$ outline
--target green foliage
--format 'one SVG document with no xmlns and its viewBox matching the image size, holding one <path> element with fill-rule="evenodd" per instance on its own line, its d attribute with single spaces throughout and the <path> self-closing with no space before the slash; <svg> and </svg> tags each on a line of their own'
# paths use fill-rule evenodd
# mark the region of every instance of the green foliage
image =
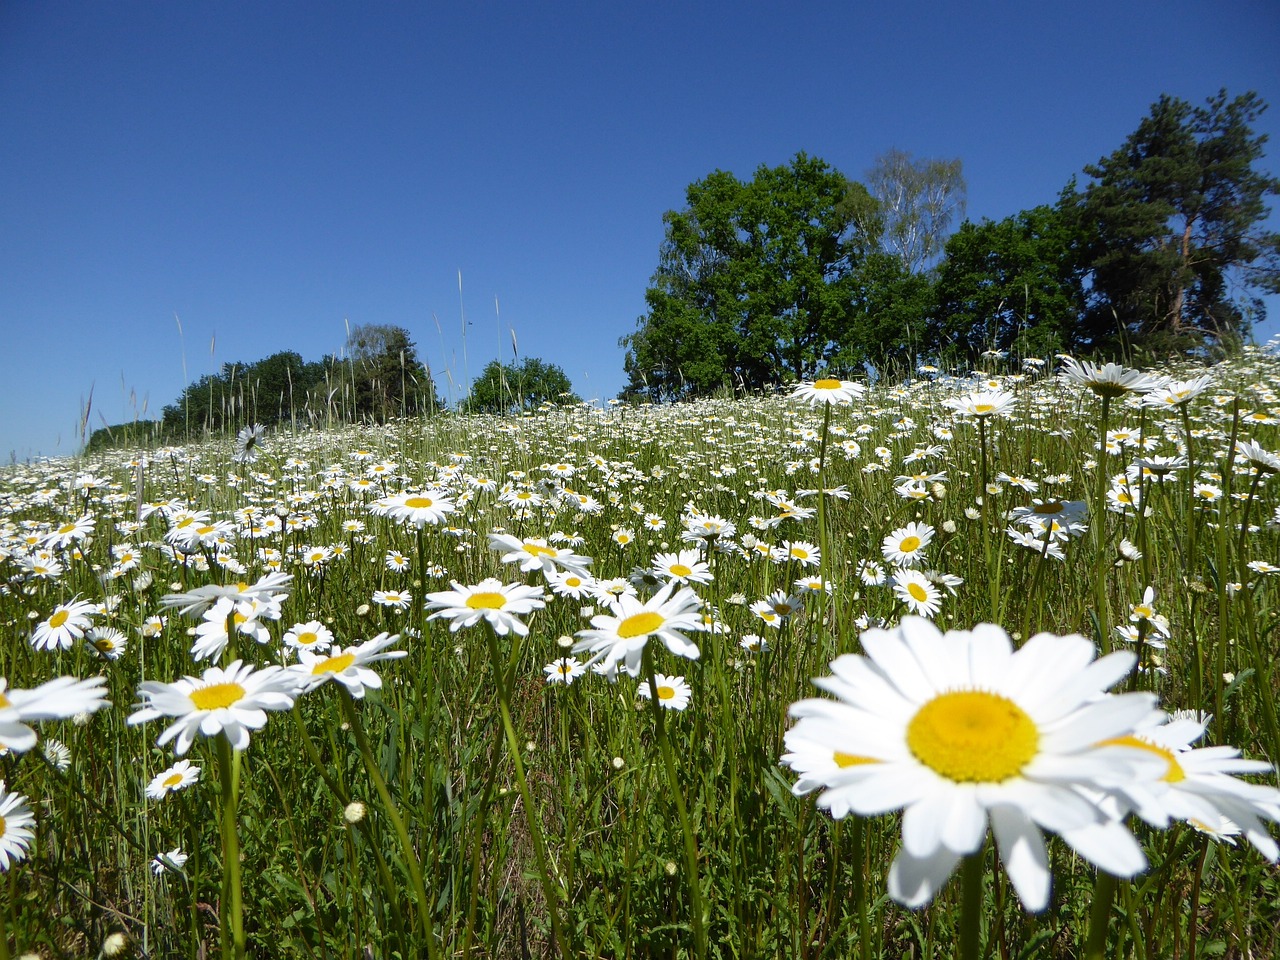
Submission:
<svg viewBox="0 0 1280 960">
<path fill-rule="evenodd" d="M 1254 92 L 1229 99 L 1224 89 L 1200 107 L 1163 95 L 1121 147 L 1085 170 L 1095 181 L 1068 199 L 1089 239 L 1087 248 L 1091 288 L 1081 339 L 1097 349 L 1129 344 L 1159 352 L 1182 352 L 1215 346 L 1229 348 L 1249 333 L 1251 321 L 1261 316 L 1261 304 L 1250 291 L 1274 291 L 1280 281 L 1280 235 L 1260 229 L 1267 214 L 1266 197 L 1280 193 L 1280 181 L 1255 169 L 1267 138 L 1251 128 L 1267 106 Z"/>
<path fill-rule="evenodd" d="M 162 422 L 167 435 L 178 436 L 190 430 L 220 431 L 251 422 L 273 424 L 292 421 L 306 408 L 308 401 L 326 379 L 327 369 L 324 363 L 306 363 L 295 351 L 282 351 L 254 363 L 225 363 L 219 373 L 206 375 L 188 386 L 177 401 L 162 410 Z"/>
<path fill-rule="evenodd" d="M 937 313 L 928 333 L 929 344 L 945 359 L 962 359 L 971 363 L 985 350 L 1005 350 L 1021 356 L 1040 356 L 1088 345 L 1079 342 L 1077 321 L 1084 306 L 1083 269 L 1079 261 L 1080 236 L 1073 218 L 1058 207 L 1039 206 L 999 221 L 965 222 L 947 243 L 937 282 Z"/>
<path fill-rule="evenodd" d="M 398 326 L 369 324 L 351 328 L 346 346 L 347 358 L 344 373 L 350 377 L 353 393 L 353 414 L 356 419 L 384 422 L 390 418 L 435 413 L 437 400 L 434 379 L 418 359 L 415 345 L 404 328 Z"/>
<path fill-rule="evenodd" d="M 898 258 L 908 273 L 923 273 L 942 251 L 953 218 L 964 211 L 966 190 L 961 159 L 916 159 L 908 152 L 892 149 L 879 156 L 867 176 L 868 189 L 877 202 L 882 250 Z"/>
<path fill-rule="evenodd" d="M 505 414 L 532 411 L 545 404 L 581 403 L 581 398 L 573 393 L 571 381 L 560 366 L 531 357 L 514 364 L 504 364 L 497 360 L 491 361 L 473 383 L 469 396 L 459 405 L 464 412 Z"/>
<path fill-rule="evenodd" d="M 707 394 L 724 385 L 755 390 L 783 377 L 808 378 L 831 363 L 851 335 L 857 263 L 875 245 L 866 225 L 878 223 L 875 203 L 862 185 L 852 182 L 821 160 L 799 152 L 788 166 L 759 168 L 750 182 L 739 181 L 732 173 L 717 171 L 687 188 L 685 210 L 667 212 L 659 265 L 645 296 L 650 311 L 639 319 L 636 332 L 621 339 L 629 382 L 624 394 L 664 399 Z"/>
</svg>

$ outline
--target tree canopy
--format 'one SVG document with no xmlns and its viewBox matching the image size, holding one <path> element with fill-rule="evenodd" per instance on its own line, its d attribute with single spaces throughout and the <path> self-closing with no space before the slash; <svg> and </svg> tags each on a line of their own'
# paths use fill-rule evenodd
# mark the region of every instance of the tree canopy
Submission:
<svg viewBox="0 0 1280 960">
<path fill-rule="evenodd" d="M 666 227 L 657 269 L 645 294 L 649 312 L 638 320 L 637 330 L 620 341 L 626 349 L 627 393 L 665 399 L 705 393 L 721 386 L 758 388 L 783 376 L 809 378 L 837 357 L 854 313 L 855 267 L 876 241 L 857 226 L 874 220 L 874 202 L 864 187 L 851 181 L 819 159 L 800 153 L 787 166 L 761 166 L 747 183 L 724 171 L 716 171 L 686 189 L 686 208 L 664 215 Z"/>
<path fill-rule="evenodd" d="M 573 393 L 571 381 L 560 366 L 530 356 L 514 364 L 504 364 L 498 360 L 490 361 L 473 383 L 469 395 L 459 407 L 465 412 L 506 414 L 532 411 L 547 403 L 558 404 L 581 402 L 579 397 Z"/>
</svg>

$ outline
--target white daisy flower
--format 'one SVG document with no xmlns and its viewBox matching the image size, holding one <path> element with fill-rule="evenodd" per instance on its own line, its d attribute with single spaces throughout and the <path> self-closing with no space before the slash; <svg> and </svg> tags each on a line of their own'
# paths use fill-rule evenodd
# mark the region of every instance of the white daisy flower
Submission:
<svg viewBox="0 0 1280 960">
<path fill-rule="evenodd" d="M 671 582 L 646 602 L 642 603 L 634 596 L 620 596 L 611 603 L 613 615 L 603 614 L 591 618 L 592 629 L 581 631 L 577 634 L 581 639 L 571 648 L 574 653 L 589 651 L 592 655 L 587 662 L 588 667 L 601 661 L 606 676 L 612 681 L 616 679 L 619 662 L 632 677 L 639 675 L 644 647 L 651 637 L 660 638 L 672 653 L 696 660 L 700 654 L 699 648 L 680 631 L 701 631 L 704 624 L 699 613 L 701 602 L 691 589 L 683 587 L 676 592 L 677 583 Z"/>
<path fill-rule="evenodd" d="M 691 698 L 691 689 L 683 676 L 669 676 L 656 672 L 654 676 L 658 702 L 663 708 L 681 711 L 687 707 Z M 637 691 L 640 696 L 646 699 L 652 698 L 649 682 L 645 680 L 640 683 Z"/>
<path fill-rule="evenodd" d="M 153 777 L 145 790 L 146 796 L 152 799 L 162 799 L 171 794 L 180 791 L 197 782 L 203 769 L 184 758 Z"/>
<path fill-rule="evenodd" d="M 1146 860 L 1133 835 L 1081 791 L 1159 778 L 1165 765 L 1147 750 L 1099 745 L 1099 741 L 1127 735 L 1154 711 L 1155 697 L 1148 693 L 1104 694 L 1135 665 L 1132 653 L 1114 653 L 1095 661 L 1094 644 L 1079 635 L 1038 634 L 1015 652 L 1006 631 L 990 623 L 944 635 L 929 621 L 908 616 L 896 630 L 868 630 L 861 639 L 868 656 L 844 655 L 832 662 L 833 675 L 814 682 L 838 699 L 809 699 L 790 708 L 798 723 L 785 735 L 789 753 L 782 759 L 802 775 L 793 789 L 798 795 L 821 789 L 818 804 L 838 818 L 903 810 L 903 845 L 889 873 L 889 892 L 896 901 L 913 908 L 930 902 L 962 857 L 980 851 L 990 823 L 1004 865 L 1025 908 L 1037 912 L 1048 903 L 1050 873 L 1042 828 L 1059 833 L 1077 852 L 1112 874 L 1128 878 L 1145 868 Z"/>
<path fill-rule="evenodd" d="M 494 578 L 488 578 L 475 585 L 464 585 L 452 580 L 453 590 L 427 594 L 427 608 L 436 610 L 429 619 L 449 618 L 451 632 L 474 625 L 482 620 L 488 622 L 497 634 L 504 636 L 512 632 L 525 637 L 529 629 L 520 618 L 546 606 L 543 588 L 527 586 L 519 583 L 505 584 Z"/>
<path fill-rule="evenodd" d="M 321 652 L 313 649 L 299 649 L 299 662 L 287 668 L 297 678 L 300 693 L 312 690 L 331 679 L 342 684 L 354 699 L 363 698 L 366 689 L 380 689 L 383 682 L 377 673 L 367 668 L 366 664 L 384 660 L 399 659 L 407 656 L 407 651 L 385 649 L 400 640 L 400 635 L 383 633 L 363 643 L 345 648 L 337 646 L 330 650 Z"/>
</svg>

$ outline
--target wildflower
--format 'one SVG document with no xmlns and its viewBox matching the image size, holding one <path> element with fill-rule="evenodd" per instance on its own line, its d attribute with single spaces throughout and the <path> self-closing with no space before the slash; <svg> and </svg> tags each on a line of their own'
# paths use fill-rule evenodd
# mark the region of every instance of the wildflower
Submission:
<svg viewBox="0 0 1280 960">
<path fill-rule="evenodd" d="M 554 573 L 558 568 L 572 571 L 585 578 L 586 568 L 592 564 L 591 558 L 577 555 L 571 549 L 552 547 L 544 538 L 527 538 L 522 540 L 504 533 L 490 533 L 489 538 L 490 548 L 503 554 L 502 563 L 518 563 L 522 572 L 541 570 L 546 576 Z"/>
<path fill-rule="evenodd" d="M 436 491 L 402 493 L 382 498 L 374 502 L 371 508 L 374 513 L 384 515 L 404 524 L 421 528 L 429 524 L 434 526 L 441 523 L 455 508 L 455 504 Z"/>
<path fill-rule="evenodd" d="M 0 870 L 7 872 L 11 863 L 15 863 L 25 859 L 34 836 L 33 828 L 35 821 L 25 796 L 8 792 L 4 781 L 0 779 Z"/>
<path fill-rule="evenodd" d="M 899 566 L 915 566 L 924 559 L 924 552 L 932 539 L 935 531 L 933 527 L 926 523 L 918 523 L 913 521 L 891 533 L 882 541 L 882 552 L 886 561 Z"/>
<path fill-rule="evenodd" d="M 1262 447 L 1254 441 L 1239 443 L 1236 448 L 1236 461 L 1247 464 L 1263 475 L 1280 472 L 1280 457 Z"/>
<path fill-rule="evenodd" d="M 548 584 L 556 595 L 580 599 L 591 594 L 595 581 L 590 577 L 566 570 L 564 571 L 556 570 L 546 576 Z"/>
<path fill-rule="evenodd" d="M 931 619 L 939 611 L 941 603 L 941 593 L 933 583 L 920 571 L 907 568 L 901 568 L 893 572 L 894 593 L 908 608 L 910 612 Z"/>
<path fill-rule="evenodd" d="M 503 636 L 513 632 L 520 636 L 528 635 L 528 628 L 520 618 L 546 606 L 543 588 L 514 583 L 505 585 L 497 579 L 488 578 L 473 586 L 467 586 L 451 580 L 453 590 L 427 594 L 427 608 L 436 610 L 429 619 L 446 618 L 451 620 L 450 631 L 474 625 L 482 620 L 488 622 L 496 633 Z"/>
<path fill-rule="evenodd" d="M 0 677 L 0 747 L 20 753 L 30 750 L 37 743 L 37 734 L 26 722 L 70 718 L 94 713 L 111 703 L 105 699 L 105 678 L 98 677 L 82 680 L 71 677 L 59 677 L 48 681 L 33 689 L 6 689 L 7 681 Z"/>
<path fill-rule="evenodd" d="M 343 814 L 344 822 L 350 825 L 354 825 L 364 820 L 367 813 L 367 806 L 361 801 L 353 800 L 344 807 Z"/>
<path fill-rule="evenodd" d="M 147 797 L 158 800 L 185 789 L 198 781 L 202 771 L 201 767 L 194 765 L 191 761 L 183 759 L 153 777 L 145 791 Z"/>
<path fill-rule="evenodd" d="M 230 597 L 222 597 L 204 613 L 201 624 L 196 627 L 196 637 L 191 650 L 192 657 L 197 660 L 210 660 L 218 658 L 226 648 L 230 640 L 229 628 L 233 626 L 238 634 L 252 637 L 258 644 L 267 644 L 270 639 L 270 634 L 262 619 L 279 619 L 280 607 L 274 603 L 266 603 L 254 599 L 234 600 Z"/>
<path fill-rule="evenodd" d="M 820 565 L 820 549 L 810 542 L 784 540 L 781 545 L 774 550 L 774 557 L 780 561 L 794 561 L 802 567 L 814 567 Z"/>
<path fill-rule="evenodd" d="M 976 391 L 961 397 L 943 399 L 940 404 L 955 411 L 958 415 L 975 417 L 979 419 L 1003 415 L 1011 410 L 1016 401 L 1014 394 L 1001 390 L 994 391 Z"/>
<path fill-rule="evenodd" d="M 408 610 L 412 602 L 412 595 L 410 591 L 389 590 L 391 591 L 373 591 L 372 600 L 382 606 L 403 610 Z"/>
<path fill-rule="evenodd" d="M 944 634 L 926 620 L 908 616 L 896 630 L 869 630 L 861 636 L 866 655 L 843 655 L 830 664 L 834 675 L 814 682 L 838 699 L 807 699 L 791 706 L 796 725 L 787 733 L 785 762 L 801 775 L 793 790 L 798 796 L 821 788 L 818 804 L 839 819 L 852 812 L 865 816 L 903 809 L 903 844 L 889 872 L 889 894 L 913 909 L 931 901 L 961 858 L 982 849 L 989 821 L 1004 865 L 1024 908 L 1038 912 L 1048 903 L 1050 875 L 1042 828 L 1056 831 L 1079 853 L 1113 875 L 1130 878 L 1146 866 L 1142 850 L 1126 828 L 1080 792 L 1158 777 L 1161 763 L 1141 750 L 1099 746 L 1097 741 L 1127 735 L 1154 709 L 1155 697 L 1145 692 L 1106 696 L 1105 691 L 1133 668 L 1135 657 L 1125 651 L 1094 660 L 1095 646 L 1081 636 L 1035 635 L 1016 653 L 1005 630 L 990 624 Z"/>
<path fill-rule="evenodd" d="M 108 660 L 114 661 L 120 659 L 127 650 L 127 641 L 124 635 L 120 630 L 110 627 L 92 627 L 87 636 L 88 641 L 101 656 Z"/>
<path fill-rule="evenodd" d="M 410 567 L 410 560 L 402 554 L 395 550 L 391 550 L 386 554 L 385 563 L 387 569 L 393 572 L 404 572 Z"/>
<path fill-rule="evenodd" d="M 1161 637 L 1166 638 L 1170 636 L 1169 621 L 1166 617 L 1155 612 L 1154 603 L 1155 592 L 1154 587 L 1148 586 L 1145 591 L 1141 602 L 1132 606 L 1129 618 L 1130 622 L 1136 625 L 1144 624 Z"/>
<path fill-rule="evenodd" d="M 544 668 L 548 683 L 557 684 L 571 685 L 575 679 L 585 673 L 587 667 L 575 657 L 564 657 L 547 664 Z"/>
<path fill-rule="evenodd" d="M 643 650 L 650 637 L 661 639 L 673 654 L 695 660 L 700 656 L 699 648 L 680 631 L 702 629 L 702 620 L 698 613 L 701 602 L 689 587 L 682 587 L 676 592 L 677 583 L 669 583 L 645 603 L 632 596 L 619 596 L 611 605 L 613 615 L 601 614 L 592 618 L 592 628 L 576 634 L 581 638 L 572 648 L 574 653 L 590 651 L 592 655 L 587 662 L 587 667 L 601 661 L 606 676 L 612 681 L 616 679 L 618 666 L 621 661 L 627 672 L 633 677 L 639 674 Z"/>
<path fill-rule="evenodd" d="M 84 637 L 97 610 L 96 605 L 89 601 L 73 600 L 65 604 L 59 604 L 51 615 L 37 626 L 31 637 L 32 646 L 37 650 L 69 649 L 75 641 Z"/>
<path fill-rule="evenodd" d="M 1204 375 L 1188 380 L 1174 380 L 1154 388 L 1142 398 L 1143 406 L 1160 409 L 1176 409 L 1185 405 L 1200 395 L 1212 385 L 1214 379 L 1208 375 Z"/>
<path fill-rule="evenodd" d="M 1174 819 L 1222 830 L 1224 817 L 1229 830 L 1242 831 L 1257 850 L 1274 863 L 1280 856 L 1280 849 L 1261 821 L 1280 822 L 1280 790 L 1268 785 L 1253 784 L 1236 779 L 1233 774 L 1265 773 L 1271 770 L 1270 763 L 1242 759 L 1238 750 L 1232 747 L 1191 748 L 1204 734 L 1210 717 L 1175 716 L 1163 723 L 1151 719 L 1130 734 L 1103 741 L 1100 745 L 1144 749 L 1164 764 L 1159 778 L 1115 785 L 1113 792 L 1120 802 L 1119 815 L 1130 809 L 1153 827 L 1164 828 Z"/>
<path fill-rule="evenodd" d="M 1131 392 L 1145 393 L 1158 386 L 1159 381 L 1151 375 L 1127 368 L 1112 362 L 1100 366 L 1090 361 L 1078 361 L 1067 357 L 1060 375 L 1069 382 L 1088 388 L 1100 397 L 1119 397 Z"/>
<path fill-rule="evenodd" d="M 240 430 L 236 438 L 233 459 L 235 463 L 249 463 L 257 460 L 260 452 L 260 442 L 266 431 L 265 427 L 259 424 L 255 424 L 244 427 Z"/>
<path fill-rule="evenodd" d="M 306 623 L 295 623 L 284 635 L 283 642 L 286 647 L 299 650 L 325 651 L 333 644 L 333 633 L 325 626 L 318 621 L 311 621 Z"/>
<path fill-rule="evenodd" d="M 42 545 L 51 550 L 59 550 L 76 543 L 83 541 L 93 533 L 96 523 L 95 517 L 88 515 L 84 515 L 75 520 L 64 523 L 55 530 L 43 538 Z"/>
<path fill-rule="evenodd" d="M 701 559 L 700 553 L 696 550 L 685 550 L 675 553 L 660 554 L 654 559 L 651 569 L 654 574 L 668 581 L 678 582 L 682 584 L 711 582 L 713 578 L 709 565 Z"/>
<path fill-rule="evenodd" d="M 397 659 L 407 656 L 407 651 L 385 649 L 400 640 L 400 635 L 383 632 L 372 639 L 346 648 L 339 646 L 327 651 L 304 649 L 299 650 L 299 662 L 287 668 L 297 679 L 299 693 L 311 691 L 331 679 L 342 684 L 353 698 L 362 699 L 366 689 L 381 689 L 382 681 L 378 674 L 367 668 L 367 664 L 378 661 Z"/>
<path fill-rule="evenodd" d="M 59 773 L 63 773 L 70 767 L 71 755 L 69 748 L 59 740 L 51 738 L 45 741 L 42 747 L 42 752 L 47 762 Z"/>
<path fill-rule="evenodd" d="M 260 730 L 266 724 L 266 710 L 284 710 L 292 707 L 296 693 L 295 678 L 277 665 L 258 670 L 236 659 L 228 668 L 210 667 L 199 678 L 188 676 L 174 682 L 144 681 L 139 685 L 138 694 L 141 702 L 126 721 L 131 726 L 162 717 L 175 718 L 174 722 L 160 736 L 156 745 L 163 746 L 176 738 L 175 751 L 181 757 L 189 749 L 197 733 L 207 736 L 223 734 L 234 749 L 243 751 L 249 744 L 249 730 Z"/>
<path fill-rule="evenodd" d="M 158 877 L 163 876 L 166 870 L 180 873 L 189 858 L 180 848 L 176 848 L 166 853 L 156 855 L 151 862 L 151 869 L 153 874 Z"/>
<path fill-rule="evenodd" d="M 288 596 L 292 575 L 274 571 L 265 575 L 252 585 L 241 582 L 229 585 L 209 585 L 182 593 L 166 594 L 161 600 L 161 607 L 167 609 L 176 608 L 181 615 L 199 617 L 211 606 L 224 596 L 236 599 L 255 599 L 279 603 Z"/>
<path fill-rule="evenodd" d="M 824 378 L 809 382 L 802 382 L 796 385 L 789 398 L 802 401 L 813 407 L 828 404 L 847 406 L 865 393 L 866 389 L 864 385 L 851 381 L 828 378 Z"/>
<path fill-rule="evenodd" d="M 681 711 L 687 707 L 691 697 L 691 689 L 683 676 L 669 676 L 656 672 L 654 676 L 658 702 L 663 708 Z M 640 682 L 637 692 L 640 696 L 650 700 L 653 696 L 648 680 Z"/>
</svg>

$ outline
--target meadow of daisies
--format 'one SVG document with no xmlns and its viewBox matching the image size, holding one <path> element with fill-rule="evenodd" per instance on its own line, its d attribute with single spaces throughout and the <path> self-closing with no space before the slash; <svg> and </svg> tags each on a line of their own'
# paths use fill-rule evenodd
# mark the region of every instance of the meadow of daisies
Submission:
<svg viewBox="0 0 1280 960">
<path fill-rule="evenodd" d="M 660 406 L 559 407 L 518 419 L 456 417 L 297 433 L 243 429 L 238 438 L 14 466 L 0 472 L 0 956 L 71 957 L 1273 957 L 1280 948 L 1276 690 L 1280 520 L 1280 357 L 1258 350 L 1212 368 L 1139 369 L 989 356 L 981 372 L 960 378 L 928 367 L 902 385 L 816 380 L 763 397 Z"/>
</svg>

